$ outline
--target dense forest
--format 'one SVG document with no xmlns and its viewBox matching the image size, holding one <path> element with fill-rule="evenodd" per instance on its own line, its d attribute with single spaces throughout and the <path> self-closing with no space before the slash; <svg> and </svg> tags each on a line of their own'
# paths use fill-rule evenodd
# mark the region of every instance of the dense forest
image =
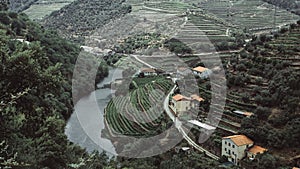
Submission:
<svg viewBox="0 0 300 169">
<path fill-rule="evenodd" d="M 53 12 L 52 14 L 43 21 L 45 26 L 49 28 L 54 28 L 59 31 L 62 36 L 75 40 L 79 42 L 84 42 L 84 37 L 92 33 L 92 31 L 106 24 L 111 20 L 122 16 L 127 13 L 131 12 L 131 6 L 123 4 L 124 0 L 119 0 L 115 1 L 105 0 L 101 1 L 95 0 L 79 0 L 75 1 L 58 11 Z"/>
<path fill-rule="evenodd" d="M 1 130 L 0 133 L 0 168 L 4 167 L 35 168 L 65 168 L 69 164 L 75 163 L 86 158 L 92 158 L 92 156 L 87 155 L 85 151 L 78 147 L 69 143 L 64 133 L 66 121 L 72 112 L 73 103 L 71 97 L 71 79 L 76 59 L 81 49 L 77 46 L 59 37 L 55 32 L 46 30 L 37 24 L 32 22 L 23 14 L 19 15 L 13 12 L 2 11 L 8 8 L 4 3 L 1 4 L 0 21 L 0 41 L 1 45 L 0 54 L 0 74 L 1 80 L 0 85 L 1 92 L 0 113 Z M 104 77 L 107 73 L 107 67 L 103 65 L 99 73 L 99 77 Z"/>
<path fill-rule="evenodd" d="M 291 11 L 299 15 L 300 15 L 300 4 L 298 0 L 264 0 L 264 1 L 275 5 Z"/>
</svg>

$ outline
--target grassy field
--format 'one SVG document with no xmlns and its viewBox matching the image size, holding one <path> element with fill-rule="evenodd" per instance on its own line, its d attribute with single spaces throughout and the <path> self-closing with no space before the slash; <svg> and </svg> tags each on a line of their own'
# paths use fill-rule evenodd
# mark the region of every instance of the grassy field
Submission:
<svg viewBox="0 0 300 169">
<path fill-rule="evenodd" d="M 26 13 L 32 20 L 36 20 L 38 21 L 42 19 L 46 16 L 51 14 L 54 11 L 60 10 L 63 7 L 69 4 L 75 0 L 39 0 L 29 8 L 23 12 Z"/>
</svg>

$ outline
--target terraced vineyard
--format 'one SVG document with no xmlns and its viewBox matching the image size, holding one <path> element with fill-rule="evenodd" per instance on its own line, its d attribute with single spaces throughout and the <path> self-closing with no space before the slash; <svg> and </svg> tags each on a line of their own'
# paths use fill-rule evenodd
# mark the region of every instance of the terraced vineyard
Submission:
<svg viewBox="0 0 300 169">
<path fill-rule="evenodd" d="M 173 87 L 173 83 L 169 80 L 165 79 L 163 77 L 154 79 L 152 78 L 148 79 L 148 83 L 146 82 L 148 78 L 145 78 L 142 85 L 138 82 L 142 82 L 143 79 L 139 80 L 135 80 L 135 84 L 137 88 L 133 90 L 126 96 L 118 96 L 112 99 L 108 104 L 105 110 L 105 116 L 112 135 L 121 134 L 129 136 L 149 136 L 157 134 L 166 129 L 168 124 L 171 120 L 163 113 L 163 100 L 165 99 L 163 96 L 168 93 L 171 88 Z"/>
<path fill-rule="evenodd" d="M 275 58 L 283 61 L 287 61 L 291 62 L 291 66 L 298 70 L 300 70 L 300 40 L 299 42 L 300 36 L 300 25 L 296 26 L 287 33 L 283 34 L 269 42 L 267 42 L 267 48 L 260 47 L 264 52 L 269 58 Z"/>
<path fill-rule="evenodd" d="M 212 0 L 208 1 L 203 1 L 198 5 L 209 13 L 216 15 L 216 16 L 236 25 L 237 25 L 241 28 L 246 28 L 253 32 L 254 32 L 266 29 L 273 29 L 274 18 L 276 21 L 276 26 L 281 26 L 281 25 L 293 22 L 299 19 L 299 16 L 291 13 L 283 9 L 277 9 L 275 18 L 274 16 L 275 12 L 275 8 L 271 5 L 260 0 L 238 0 L 234 1 L 224 0 Z"/>
<path fill-rule="evenodd" d="M 32 5 L 26 10 L 23 12 L 25 13 L 33 20 L 40 20 L 44 18 L 45 16 L 49 15 L 54 11 L 60 10 L 63 7 L 76 0 L 39 0 Z"/>
<path fill-rule="evenodd" d="M 235 29 L 221 23 L 219 23 L 215 20 L 212 20 L 204 16 L 196 15 L 191 15 L 188 17 L 188 21 L 187 23 L 184 27 L 182 31 L 182 33 L 186 35 L 185 36 L 180 38 L 181 39 L 186 39 L 186 41 L 192 41 L 192 39 L 196 39 L 195 45 L 197 44 L 202 46 L 214 44 L 218 44 L 226 42 L 230 42 L 234 43 L 235 39 L 235 38 L 230 36 L 230 32 Z M 208 40 L 205 39 L 208 38 Z"/>
<path fill-rule="evenodd" d="M 161 10 L 163 12 L 171 13 L 175 13 L 184 12 L 188 10 L 186 9 L 195 9 L 194 7 L 186 3 L 171 1 L 165 1 L 161 2 L 157 1 L 158 2 L 153 1 L 155 2 L 148 2 L 144 4 L 144 6 L 149 8 L 150 10 L 151 8 L 154 9 Z"/>
</svg>

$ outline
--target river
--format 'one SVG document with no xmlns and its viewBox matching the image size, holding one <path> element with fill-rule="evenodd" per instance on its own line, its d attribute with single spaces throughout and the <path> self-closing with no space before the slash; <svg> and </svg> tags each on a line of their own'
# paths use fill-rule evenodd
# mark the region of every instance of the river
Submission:
<svg viewBox="0 0 300 169">
<path fill-rule="evenodd" d="M 70 141 L 81 146 L 81 147 L 86 149 L 88 152 L 92 152 L 96 150 L 100 152 L 104 151 L 110 156 L 116 155 L 115 149 L 112 143 L 109 139 L 101 137 L 101 131 L 105 128 L 104 121 L 103 111 L 107 104 L 110 100 L 114 91 L 109 88 L 100 88 L 107 84 L 108 84 L 116 79 L 122 78 L 122 69 L 110 68 L 109 73 L 107 77 L 103 79 L 103 81 L 98 84 L 99 89 L 91 93 L 90 95 L 79 100 L 75 106 L 75 110 L 68 121 L 65 129 L 65 133 Z"/>
</svg>

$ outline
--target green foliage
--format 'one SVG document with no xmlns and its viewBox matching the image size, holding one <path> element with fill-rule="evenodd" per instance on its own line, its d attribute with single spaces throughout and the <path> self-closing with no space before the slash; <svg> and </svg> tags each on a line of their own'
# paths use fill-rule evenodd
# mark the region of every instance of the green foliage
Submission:
<svg viewBox="0 0 300 169">
<path fill-rule="evenodd" d="M 100 1 L 96 0 L 81 0 L 79 1 L 75 1 L 58 11 L 54 11 L 49 17 L 45 18 L 44 22 L 46 27 L 61 30 L 61 34 L 62 36 L 76 41 L 82 43 L 84 42 L 84 36 L 89 35 L 93 32 L 92 31 L 106 24 L 111 20 L 122 16 L 127 13 L 131 12 L 131 6 L 123 4 L 124 0 L 109 1 L 111 0 L 104 0 Z"/>
<path fill-rule="evenodd" d="M 192 49 L 190 49 L 187 45 L 180 41 L 176 39 L 173 38 L 165 42 L 165 47 L 169 49 L 170 51 L 175 53 L 176 54 L 188 54 L 192 53 Z"/>
<path fill-rule="evenodd" d="M 60 168 L 66 168 L 67 164 L 74 161 L 79 161 L 80 156 L 72 155 L 71 148 L 64 133 L 64 129 L 66 124 L 65 120 L 69 117 L 72 112 L 71 81 L 74 66 L 76 58 L 80 51 L 79 47 L 69 42 L 58 37 L 56 33 L 44 30 L 40 26 L 29 21 L 26 16 L 7 12 L 0 13 L 7 18 L 7 23 L 3 22 L 0 31 L 0 90 L 1 88 L 0 116 L 1 126 L 0 131 L 1 145 L 5 151 L 3 152 L 1 148 L 1 167 L 42 168 L 46 167 L 55 169 Z M 101 79 L 107 74 L 107 70 L 103 64 L 99 69 L 97 80 Z M 22 43 L 15 39 L 16 34 L 28 42 Z M 76 150 L 79 151 L 77 146 Z"/>
<path fill-rule="evenodd" d="M 0 3 L 0 11 L 7 11 L 8 10 L 9 2 L 8 0 L 1 0 Z"/>
<path fill-rule="evenodd" d="M 156 33 L 141 33 L 143 34 L 134 35 L 133 37 L 129 37 L 125 39 L 122 43 L 118 43 L 120 44 L 114 46 L 114 51 L 118 53 L 132 54 L 133 53 L 137 50 L 141 49 L 158 48 L 162 46 L 166 37 Z"/>
</svg>

